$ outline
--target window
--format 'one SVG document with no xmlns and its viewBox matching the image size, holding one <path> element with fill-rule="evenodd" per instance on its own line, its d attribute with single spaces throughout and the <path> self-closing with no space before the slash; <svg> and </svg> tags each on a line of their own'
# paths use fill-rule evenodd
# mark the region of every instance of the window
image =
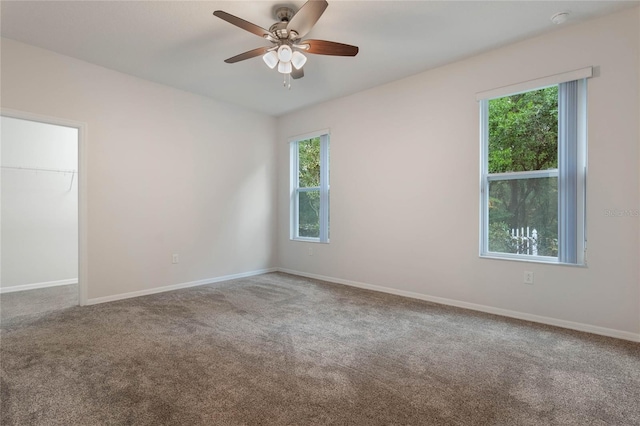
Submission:
<svg viewBox="0 0 640 426">
<path fill-rule="evenodd" d="M 537 87 L 532 90 L 520 90 L 506 96 L 480 96 L 480 106 L 482 159 L 481 170 L 481 226 L 480 251 L 482 256 L 572 264 L 584 264 L 585 233 L 586 123 L 586 78 Z M 507 93 L 510 88 L 498 89 Z"/>
<path fill-rule="evenodd" d="M 328 243 L 329 238 L 329 132 L 318 134 L 296 140 L 291 143 L 291 239 L 320 242 Z"/>
</svg>

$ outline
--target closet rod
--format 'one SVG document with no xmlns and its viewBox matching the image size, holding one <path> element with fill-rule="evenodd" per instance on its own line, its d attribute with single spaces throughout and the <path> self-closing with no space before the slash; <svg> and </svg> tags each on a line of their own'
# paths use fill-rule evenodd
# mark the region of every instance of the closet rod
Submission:
<svg viewBox="0 0 640 426">
<path fill-rule="evenodd" d="M 78 171 L 74 170 L 50 169 L 42 168 L 17 167 L 7 166 L 1 166 L 2 169 L 25 170 L 30 171 L 57 172 L 60 173 L 75 173 Z"/>
</svg>

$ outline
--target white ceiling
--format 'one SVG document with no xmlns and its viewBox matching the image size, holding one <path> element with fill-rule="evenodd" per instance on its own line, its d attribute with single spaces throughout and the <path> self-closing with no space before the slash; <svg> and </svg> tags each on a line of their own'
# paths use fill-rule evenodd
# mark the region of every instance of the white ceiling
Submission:
<svg viewBox="0 0 640 426">
<path fill-rule="evenodd" d="M 355 58 L 309 55 L 304 78 L 293 81 L 291 91 L 282 87 L 282 77 L 277 71 L 268 69 L 259 56 L 233 65 L 222 61 L 237 54 L 270 43 L 211 15 L 218 8 L 267 29 L 275 20 L 272 13 L 273 5 L 290 4 L 299 9 L 305 1 L 1 1 L 1 35 L 142 78 L 274 115 L 280 115 L 299 108 L 373 87 L 497 47 L 559 28 L 549 18 L 558 11 L 571 11 L 567 25 L 637 5 L 639 1 L 351 1 L 329 0 L 329 7 L 306 38 L 330 40 L 360 46 L 360 52 Z"/>
</svg>

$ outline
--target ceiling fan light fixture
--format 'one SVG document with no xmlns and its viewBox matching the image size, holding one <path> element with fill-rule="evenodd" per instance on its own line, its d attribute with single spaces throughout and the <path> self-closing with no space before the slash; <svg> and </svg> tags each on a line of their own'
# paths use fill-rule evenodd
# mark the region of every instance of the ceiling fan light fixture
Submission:
<svg viewBox="0 0 640 426">
<path fill-rule="evenodd" d="M 297 51 L 294 51 L 291 60 L 291 62 L 294 68 L 299 70 L 303 67 L 307 60 L 306 56 L 301 53 Z"/>
<path fill-rule="evenodd" d="M 293 52 L 290 46 L 283 44 L 277 50 L 277 55 L 278 59 L 282 62 L 287 62 L 291 61 Z"/>
<path fill-rule="evenodd" d="M 263 55 L 263 59 L 265 63 L 269 68 L 274 69 L 278 63 L 278 56 L 276 52 L 272 50 Z"/>
<path fill-rule="evenodd" d="M 292 66 L 291 62 L 286 62 L 280 61 L 278 64 L 278 71 L 283 74 L 290 74 L 292 71 Z"/>
<path fill-rule="evenodd" d="M 359 50 L 357 46 L 324 40 L 308 40 L 304 38 L 309 32 L 324 12 L 328 5 L 327 0 L 308 0 L 296 11 L 288 6 L 276 6 L 275 11 L 277 22 L 270 26 L 268 30 L 224 11 L 216 10 L 213 15 L 239 28 L 270 42 L 270 47 L 262 46 L 224 60 L 225 63 L 234 63 L 261 56 L 266 65 L 271 69 L 277 69 L 283 76 L 285 86 L 290 88 L 291 79 L 301 79 L 304 75 L 304 67 L 307 61 L 307 56 L 302 53 L 332 56 L 356 56 Z"/>
</svg>

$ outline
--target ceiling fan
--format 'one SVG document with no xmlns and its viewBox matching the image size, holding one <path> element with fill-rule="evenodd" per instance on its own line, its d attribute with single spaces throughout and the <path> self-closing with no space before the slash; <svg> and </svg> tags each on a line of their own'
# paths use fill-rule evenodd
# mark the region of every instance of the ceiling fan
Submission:
<svg viewBox="0 0 640 426">
<path fill-rule="evenodd" d="M 304 76 L 303 67 L 307 60 L 306 56 L 302 52 L 313 54 L 337 56 L 356 56 L 359 50 L 357 46 L 322 40 L 301 40 L 315 24 L 328 6 L 327 0 L 309 0 L 296 12 L 288 6 L 275 6 L 274 11 L 277 21 L 268 30 L 223 11 L 217 10 L 212 14 L 236 26 L 259 36 L 271 42 L 273 46 L 260 47 L 226 59 L 225 63 L 234 63 L 262 55 L 264 62 L 272 69 L 277 68 L 280 73 L 284 75 L 284 85 L 288 84 L 286 78 L 298 79 Z"/>
</svg>

